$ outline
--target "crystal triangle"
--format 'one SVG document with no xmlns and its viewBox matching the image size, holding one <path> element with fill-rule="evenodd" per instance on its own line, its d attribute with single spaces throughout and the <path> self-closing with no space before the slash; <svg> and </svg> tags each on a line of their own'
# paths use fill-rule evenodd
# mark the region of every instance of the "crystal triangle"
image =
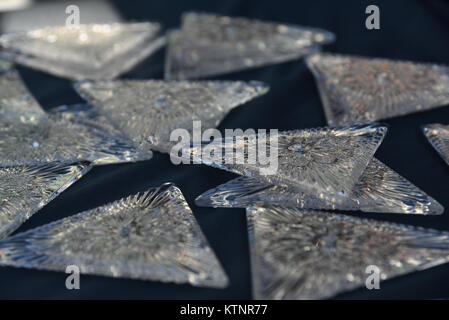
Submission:
<svg viewBox="0 0 449 320">
<path fill-rule="evenodd" d="M 169 140 L 173 130 L 178 128 L 187 129 L 192 135 L 194 119 L 202 121 L 203 129 L 213 127 L 226 116 L 230 110 L 246 102 L 267 92 L 269 87 L 259 82 L 219 81 L 205 81 L 191 82 L 187 81 L 130 80 L 108 81 L 82 82 L 76 85 L 78 92 L 108 118 L 113 125 L 120 130 L 141 149 L 151 148 L 163 152 L 169 152 L 176 143 Z"/>
<path fill-rule="evenodd" d="M 102 79 L 113 78 L 130 69 L 162 46 L 166 41 L 162 38 L 156 38 L 161 26 L 156 23 L 114 23 L 112 24 L 97 24 L 81 25 L 77 27 L 48 27 L 31 31 L 6 34 L 0 36 L 0 44 L 5 50 L 3 56 L 30 67 L 59 76 L 71 79 Z"/>
<path fill-rule="evenodd" d="M 429 124 L 424 127 L 423 130 L 426 137 L 431 144 L 437 151 L 449 166 L 449 126 L 440 124 Z"/>
<path fill-rule="evenodd" d="M 257 177 L 271 184 L 288 186 L 301 191 L 313 193 L 322 193 L 329 192 L 343 196 L 351 192 L 355 184 L 359 179 L 386 134 L 387 128 L 376 124 L 368 124 L 337 128 L 322 128 L 287 131 L 267 136 L 256 134 L 237 137 L 228 137 L 197 146 L 183 148 L 183 158 L 188 156 L 195 161 L 242 175 Z M 270 161 L 262 161 L 262 156 L 268 149 L 270 154 Z"/>
<path fill-rule="evenodd" d="M 381 281 L 412 272 L 429 268 L 447 262 L 449 258 L 449 233 L 373 220 L 364 219 L 321 211 L 311 211 L 291 208 L 271 207 L 249 207 L 247 212 L 254 299 L 316 299 L 327 298 L 343 292 L 365 286 L 368 275 L 366 271 L 368 267 L 377 269 Z"/>
<path fill-rule="evenodd" d="M 66 163 L 53 162 L 46 164 L 5 167 L 0 167 L 0 186 L 1 184 L 0 197 L 2 200 L 0 204 L 0 240 L 9 235 L 34 214 L 84 175 L 91 167 L 90 163 L 86 162 Z"/>
<path fill-rule="evenodd" d="M 352 193 L 345 197 L 328 193 L 312 194 L 281 186 L 270 184 L 256 178 L 243 176 L 232 180 L 200 195 L 195 201 L 198 206 L 213 207 L 234 207 L 245 208 L 251 205 L 275 205 L 287 207 L 294 207 L 308 209 L 337 210 L 359 210 L 367 212 L 376 212 L 414 214 L 442 214 L 444 209 L 437 201 L 378 160 L 373 157 L 360 179 L 355 185 Z"/>
<path fill-rule="evenodd" d="M 0 117 L 3 119 L 8 119 L 13 121 L 26 122 L 32 122 L 36 121 L 41 117 L 45 117 L 45 113 L 44 111 L 28 90 L 22 80 L 19 74 L 13 67 L 11 63 L 0 59 Z"/>
<path fill-rule="evenodd" d="M 339 125 L 373 121 L 404 115 L 446 105 L 449 101 L 449 67 L 441 65 L 420 63 L 405 61 L 398 61 L 375 58 L 368 58 L 320 53 L 312 55 L 307 58 L 307 64 L 314 74 L 321 96 L 327 120 L 329 125 Z"/>
<path fill-rule="evenodd" d="M 181 80 L 221 74 L 265 65 L 278 63 L 299 58 L 309 53 L 318 51 L 318 45 L 325 44 L 333 41 L 335 37 L 330 32 L 320 29 L 239 18 L 200 13 L 191 12 L 183 14 L 181 30 L 170 33 L 168 37 L 169 45 L 166 58 L 165 75 L 166 79 L 176 79 Z"/>
<path fill-rule="evenodd" d="M 0 242 L 0 265 L 41 269 L 64 272 L 69 264 L 79 266 L 81 274 L 86 274 L 180 283 L 189 283 L 196 286 L 225 287 L 229 281 L 210 247 L 181 192 L 177 187 L 167 184 L 158 188 L 154 188 L 105 205 L 14 236 Z"/>
</svg>

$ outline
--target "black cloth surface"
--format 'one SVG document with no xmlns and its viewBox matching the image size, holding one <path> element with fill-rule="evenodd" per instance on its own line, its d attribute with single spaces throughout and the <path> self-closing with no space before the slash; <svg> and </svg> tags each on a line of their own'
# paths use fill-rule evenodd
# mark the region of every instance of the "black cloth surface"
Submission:
<svg viewBox="0 0 449 320">
<path fill-rule="evenodd" d="M 75 299 L 113 298 L 130 299 L 251 299 L 251 283 L 245 209 L 218 209 L 197 207 L 193 200 L 201 193 L 237 176 L 230 173 L 202 165 L 172 165 L 168 155 L 155 152 L 153 159 L 144 162 L 96 167 L 20 227 L 16 232 L 21 232 L 80 212 L 169 181 L 176 183 L 182 190 L 204 233 L 229 277 L 230 285 L 225 289 L 196 288 L 191 286 L 81 275 L 81 290 L 67 290 L 65 284 L 66 274 L 62 273 L 0 267 L 0 298 Z M 449 63 L 449 2 L 441 0 L 423 1 L 266 1 L 262 0 L 242 1 L 112 1 L 126 20 L 142 21 L 149 20 L 161 21 L 167 29 L 177 27 L 182 11 L 195 10 L 324 28 L 337 34 L 337 42 L 324 47 L 323 51 L 426 62 Z M 318 127 L 326 125 L 323 109 L 314 79 L 302 60 L 296 61 L 220 76 L 214 79 L 259 80 L 271 85 L 267 94 L 233 110 L 219 126 L 223 133 L 225 128 L 276 128 L 281 130 Z M 448 186 L 449 182 L 449 168 L 428 143 L 422 133 L 421 126 L 428 123 L 449 123 L 449 108 L 445 106 L 434 110 L 386 120 L 390 130 L 375 156 L 449 208 Z M 449 298 L 449 264 L 382 282 L 380 290 L 361 289 L 336 296 L 343 299 Z M 83 101 L 72 88 L 71 82 L 23 67 L 18 67 L 28 87 L 46 110 L 62 104 L 78 103 Z M 449 211 L 440 216 L 413 216 L 357 212 L 353 215 L 444 230 L 449 230 Z M 159 79 L 163 77 L 165 48 L 120 78 Z M 381 15 L 381 30 L 367 30 L 365 26 L 365 8 L 370 4 L 379 5 Z"/>
</svg>

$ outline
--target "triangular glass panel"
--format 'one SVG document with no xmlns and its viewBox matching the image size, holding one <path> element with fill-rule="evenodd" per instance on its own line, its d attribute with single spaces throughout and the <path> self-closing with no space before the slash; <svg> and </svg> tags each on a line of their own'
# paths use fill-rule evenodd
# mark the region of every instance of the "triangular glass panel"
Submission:
<svg viewBox="0 0 449 320">
<path fill-rule="evenodd" d="M 64 272 L 69 264 L 80 268 L 80 273 L 125 278 L 181 283 L 189 283 L 195 286 L 224 287 L 229 283 L 227 277 L 202 232 L 180 190 L 175 186 L 167 184 L 158 188 L 154 188 L 46 225 L 14 236 L 0 242 L 0 265 L 50 270 Z"/>
<path fill-rule="evenodd" d="M 431 144 L 437 151 L 449 166 L 449 126 L 440 124 L 431 124 L 424 126 L 423 131 L 428 140 Z"/>
<path fill-rule="evenodd" d="M 1 200 L 0 207 L 0 240 L 9 235 L 34 214 L 84 175 L 91 167 L 90 163 L 86 162 L 66 163 L 55 162 L 46 164 L 5 167 L 0 167 L 0 196 Z"/>
<path fill-rule="evenodd" d="M 45 116 L 45 112 L 27 89 L 18 72 L 13 67 L 11 63 L 0 59 L 0 117 L 3 119 L 7 119 L 11 121 L 26 122 L 33 122 L 38 121 L 38 119 Z"/>
<path fill-rule="evenodd" d="M 232 109 L 246 102 L 267 92 L 268 88 L 265 84 L 258 82 L 224 81 L 205 81 L 191 82 L 187 81 L 131 80 L 115 81 L 99 81 L 91 82 L 87 81 L 77 84 L 76 88 L 81 95 L 98 109 L 114 126 L 122 131 L 124 135 L 134 142 L 140 149 L 145 150 L 149 148 L 168 153 L 177 142 L 170 141 L 170 136 L 173 130 L 181 128 L 188 130 L 192 135 L 193 127 L 193 121 L 198 120 L 202 121 L 202 130 L 215 127 L 227 114 Z"/>
<path fill-rule="evenodd" d="M 10 33 L 0 36 L 0 44 L 4 49 L 3 56 L 13 60 L 20 64 L 59 76 L 77 80 L 86 79 L 111 79 L 130 69 L 165 44 L 165 38 L 156 38 L 161 26 L 156 23 L 114 23 L 112 24 L 92 24 L 69 27 L 48 27 L 31 31 Z"/>
<path fill-rule="evenodd" d="M 255 299 L 318 299 L 327 298 L 343 292 L 365 286 L 368 276 L 377 271 L 381 281 L 412 272 L 429 268 L 449 261 L 449 233 L 380 221 L 365 219 L 321 211 L 316 211 L 277 207 L 249 207 L 247 213 L 252 273 L 253 293 Z"/>
<path fill-rule="evenodd" d="M 97 128 L 56 118 L 52 119 L 43 117 L 38 121 L 31 123 L 21 123 L 0 119 L 0 166 L 6 166 L 57 161 L 74 161 L 85 160 L 90 161 L 97 165 L 130 162 L 151 158 L 151 153 L 136 150 L 129 142 L 107 134 Z"/>
<path fill-rule="evenodd" d="M 312 55 L 307 58 L 307 64 L 314 74 L 321 96 L 327 120 L 329 125 L 346 125 L 359 122 L 375 121 L 422 111 L 449 104 L 449 67 L 443 65 L 419 63 L 375 58 L 368 58 L 320 53 Z"/>
<path fill-rule="evenodd" d="M 344 197 L 351 192 L 385 136 L 387 128 L 376 124 L 368 124 L 337 128 L 322 128 L 286 131 L 268 136 L 257 134 L 237 137 L 227 137 L 197 146 L 183 148 L 183 157 L 189 156 L 194 161 L 246 176 L 257 177 L 271 184 L 287 186 L 301 191 L 322 194 L 330 193 Z M 270 152 L 270 157 L 264 160 L 263 155 Z"/>
<path fill-rule="evenodd" d="M 200 195 L 195 201 L 198 206 L 213 207 L 232 207 L 245 208 L 251 205 L 276 205 L 309 209 L 338 210 L 359 210 L 367 212 L 377 212 L 411 214 L 442 214 L 444 209 L 437 201 L 378 160 L 373 158 L 365 170 L 360 179 L 355 185 L 352 193 L 345 197 L 330 194 L 312 194 L 281 186 L 273 185 L 254 177 L 240 177 L 223 184 Z"/>
<path fill-rule="evenodd" d="M 219 16 L 211 14 L 190 12 L 183 14 L 181 30 L 172 32 L 168 36 L 169 47 L 167 53 L 165 71 L 165 78 L 181 80 L 215 75 L 287 61 L 299 58 L 307 54 L 318 51 L 318 46 L 334 41 L 335 36 L 329 32 L 320 29 L 253 20 L 242 18 Z"/>
</svg>

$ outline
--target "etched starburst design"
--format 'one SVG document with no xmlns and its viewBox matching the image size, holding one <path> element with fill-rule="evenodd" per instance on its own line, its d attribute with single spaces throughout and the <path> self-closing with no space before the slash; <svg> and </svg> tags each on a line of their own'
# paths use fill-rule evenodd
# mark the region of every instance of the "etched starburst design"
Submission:
<svg viewBox="0 0 449 320">
<path fill-rule="evenodd" d="M 317 299 L 330 297 L 343 292 L 364 286 L 367 277 L 366 270 L 368 266 L 377 266 L 381 282 L 382 281 L 401 275 L 435 266 L 449 261 L 449 233 L 373 220 L 362 219 L 329 212 L 276 207 L 249 207 L 247 211 L 254 299 Z"/>
<path fill-rule="evenodd" d="M 440 124 L 431 124 L 424 126 L 423 131 L 426 137 L 431 144 L 437 151 L 449 166 L 449 126 Z"/>
<path fill-rule="evenodd" d="M 449 68 L 442 65 L 389 60 L 385 59 L 318 53 L 307 57 L 307 64 L 315 76 L 320 92 L 326 115 L 329 125 L 339 125 L 380 120 L 426 110 L 445 105 L 449 103 Z"/>
<path fill-rule="evenodd" d="M 226 115 L 230 110 L 268 91 L 268 87 L 260 82 L 218 81 L 189 82 L 189 81 L 128 80 L 118 81 L 109 81 L 81 82 L 76 87 L 79 93 L 91 103 L 117 128 L 140 149 L 146 149 L 151 148 L 163 152 L 169 152 L 177 142 L 170 141 L 170 136 L 173 130 L 180 128 L 185 129 L 192 133 L 194 120 L 202 120 L 203 130 L 216 126 Z"/>
<path fill-rule="evenodd" d="M 56 162 L 47 164 L 1 167 L 0 172 L 0 240 L 7 236 L 15 230 L 25 221 L 44 206 L 84 175 L 91 167 L 90 163 L 86 162 L 68 163 L 61 163 Z"/>
<path fill-rule="evenodd" d="M 321 128 L 280 132 L 265 139 L 257 134 L 251 135 L 238 139 L 231 137 L 198 146 L 187 147 L 182 151 L 196 161 L 242 175 L 257 177 L 268 183 L 287 186 L 301 191 L 318 192 L 331 192 L 335 194 L 345 194 L 350 193 L 371 159 L 386 134 L 386 127 L 374 124 L 337 128 Z M 276 163 L 266 164 L 261 162 L 258 152 L 266 152 L 268 149 L 271 154 L 278 154 L 270 160 L 277 163 L 277 170 L 268 173 L 264 170 L 269 166 L 276 166 Z M 266 143 L 265 148 L 259 147 Z M 240 161 L 236 155 L 241 155 Z"/>
<path fill-rule="evenodd" d="M 3 55 L 23 65 L 59 76 L 74 79 L 104 79 L 113 78 L 128 70 L 147 57 L 163 45 L 165 41 L 163 38 L 156 38 L 160 29 L 160 25 L 156 23 L 115 23 L 111 24 L 93 24 L 76 26 L 50 27 L 24 32 L 16 32 L 0 36 L 0 44 L 5 50 Z"/>
<path fill-rule="evenodd" d="M 295 189 L 270 184 L 257 178 L 244 176 L 230 181 L 207 191 L 195 199 L 196 205 L 210 207 L 234 207 L 245 208 L 251 205 L 275 205 L 308 209 L 341 210 L 359 210 L 367 212 L 378 212 L 412 214 L 442 214 L 444 210 L 441 204 L 404 178 L 378 160 L 373 158 L 354 187 L 352 192 L 347 196 L 336 195 L 331 193 L 313 193 L 301 192 Z"/>
<path fill-rule="evenodd" d="M 169 46 L 166 59 L 165 74 L 166 79 L 185 79 L 216 75 L 296 59 L 318 50 L 319 45 L 334 41 L 334 35 L 327 31 L 321 29 L 275 23 L 203 13 L 188 12 L 183 14 L 181 29 L 169 34 Z"/>
<path fill-rule="evenodd" d="M 79 267 L 82 274 L 89 274 L 147 280 L 181 283 L 189 283 L 196 286 L 225 287 L 229 281 L 203 234 L 180 190 L 172 185 L 166 184 L 158 188 L 154 188 L 97 208 L 52 223 L 14 236 L 0 243 L 0 265 L 60 271 L 64 272 L 68 265 L 75 265 Z M 30 247 L 25 243 L 33 243 Z"/>
</svg>

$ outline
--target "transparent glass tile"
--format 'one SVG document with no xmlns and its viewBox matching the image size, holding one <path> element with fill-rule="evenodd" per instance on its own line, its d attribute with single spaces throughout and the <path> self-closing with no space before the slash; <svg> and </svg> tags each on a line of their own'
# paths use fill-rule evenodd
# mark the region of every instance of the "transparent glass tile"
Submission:
<svg viewBox="0 0 449 320">
<path fill-rule="evenodd" d="M 290 25 L 239 18 L 200 13 L 190 12 L 183 14 L 181 30 L 172 32 L 168 36 L 169 45 L 166 58 L 165 79 L 176 79 L 181 80 L 216 75 L 265 65 L 278 63 L 299 58 L 307 54 L 318 51 L 318 46 L 334 41 L 335 36 L 331 33 L 321 29 Z"/>
<path fill-rule="evenodd" d="M 1 200 L 0 205 L 0 240 L 6 237 L 14 231 L 24 222 L 80 178 L 92 168 L 89 162 L 64 163 L 56 162 L 45 164 L 4 167 L 0 167 L 0 196 Z"/>
<path fill-rule="evenodd" d="M 368 58 L 320 53 L 312 55 L 307 58 L 307 64 L 315 76 L 324 107 L 326 117 L 329 125 L 340 125 L 360 122 L 375 121 L 422 111 L 449 104 L 449 68 L 443 65 L 420 63 L 373 58 Z"/>
<path fill-rule="evenodd" d="M 411 214 L 441 214 L 445 211 L 441 204 L 414 185 L 373 157 L 359 180 L 355 185 L 352 193 L 345 197 L 339 195 L 325 194 L 316 194 L 304 192 L 300 192 L 296 189 L 270 184 L 257 178 L 243 176 L 232 180 L 208 191 L 200 195 L 195 201 L 198 206 L 211 207 L 232 207 L 245 208 L 251 205 L 275 205 L 311 209 L 336 210 L 359 210 L 367 212 L 377 212 Z"/>
<path fill-rule="evenodd" d="M 380 284 L 382 288 L 382 281 L 412 272 L 429 268 L 449 261 L 449 233 L 428 229 L 354 217 L 321 211 L 315 211 L 276 207 L 249 207 L 247 213 L 252 273 L 253 293 L 255 299 L 319 299 L 331 297 L 337 294 L 364 286 L 370 273 L 366 273 L 367 266 L 376 266 L 380 274 Z"/>
<path fill-rule="evenodd" d="M 258 82 L 220 81 L 205 81 L 191 82 L 187 81 L 131 80 L 109 81 L 82 82 L 76 85 L 77 91 L 100 111 L 117 128 L 140 149 L 145 150 L 149 148 L 159 151 L 168 153 L 177 142 L 170 142 L 170 135 L 174 129 L 183 128 L 192 133 L 194 120 L 202 120 L 202 130 L 215 127 L 227 114 L 230 110 L 267 92 L 268 88 L 265 84 Z"/>
<path fill-rule="evenodd" d="M 431 144 L 437 151 L 449 166 L 449 126 L 440 124 L 429 124 L 423 127 L 423 131 L 426 137 Z"/>
<path fill-rule="evenodd" d="M 194 286 L 225 287 L 228 282 L 227 277 L 202 232 L 180 190 L 172 185 L 166 184 L 158 188 L 153 188 L 119 200 L 11 237 L 0 243 L 0 265 L 40 269 L 64 272 L 69 264 L 79 266 L 81 274 L 89 274 L 125 278 L 181 283 L 189 283 Z"/>
<path fill-rule="evenodd" d="M 130 69 L 165 44 L 165 38 L 156 38 L 161 26 L 156 23 L 114 23 L 112 24 L 90 24 L 77 27 L 48 27 L 25 32 L 8 33 L 0 36 L 0 44 L 5 50 L 4 56 L 26 66 L 50 73 L 54 75 L 78 80 L 85 79 L 106 79 L 113 78 Z"/>
<path fill-rule="evenodd" d="M 11 63 L 0 59 L 0 118 L 23 122 L 35 122 L 41 117 L 45 117 L 45 112 L 27 89 L 18 72 L 13 67 Z"/>
<path fill-rule="evenodd" d="M 57 161 L 67 161 L 88 160 L 98 165 L 138 161 L 143 158 L 148 159 L 152 154 L 137 150 L 128 142 L 117 137 L 109 135 L 96 128 L 87 126 L 74 122 L 70 122 L 59 119 L 42 118 L 36 123 L 20 123 L 0 119 L 0 166 L 6 166 Z"/>
<path fill-rule="evenodd" d="M 260 178 L 267 183 L 290 187 L 296 190 L 318 194 L 324 194 L 330 193 L 343 196 L 351 192 L 385 136 L 387 128 L 377 124 L 367 124 L 336 128 L 320 128 L 279 132 L 260 142 L 258 134 L 254 135 L 249 135 L 242 139 L 227 138 L 198 146 L 186 147 L 183 151 L 184 155 L 189 155 L 194 162 L 201 163 L 242 175 Z M 254 158 L 260 148 L 258 145 L 266 143 L 266 151 L 274 152 L 269 149 L 274 147 L 277 140 L 277 171 L 273 174 L 267 174 L 266 170 L 270 165 L 260 163 L 260 157 Z M 241 159 L 237 161 L 236 153 L 240 155 Z M 262 148 L 259 152 L 266 152 Z"/>
</svg>

